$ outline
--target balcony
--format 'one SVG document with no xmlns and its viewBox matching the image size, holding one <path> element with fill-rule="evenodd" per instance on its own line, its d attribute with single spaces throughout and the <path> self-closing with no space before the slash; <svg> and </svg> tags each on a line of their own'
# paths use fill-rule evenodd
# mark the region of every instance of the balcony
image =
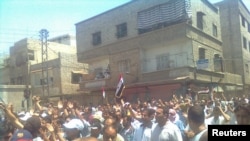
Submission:
<svg viewBox="0 0 250 141">
<path fill-rule="evenodd" d="M 168 80 L 184 77 L 182 78 L 191 77 L 192 77 L 193 73 L 194 72 L 190 69 L 192 68 L 186 67 L 178 67 L 180 68 L 168 69 L 157 71 L 147 73 L 143 73 L 141 79 L 142 82 L 159 81 Z"/>
<path fill-rule="evenodd" d="M 94 74 L 96 73 L 93 73 L 89 74 L 84 74 L 83 77 L 82 81 L 80 83 L 80 90 L 85 90 L 96 89 L 100 89 L 100 88 L 105 86 L 106 88 L 106 84 L 109 84 L 110 80 L 110 74 L 108 73 L 100 73 Z"/>
</svg>

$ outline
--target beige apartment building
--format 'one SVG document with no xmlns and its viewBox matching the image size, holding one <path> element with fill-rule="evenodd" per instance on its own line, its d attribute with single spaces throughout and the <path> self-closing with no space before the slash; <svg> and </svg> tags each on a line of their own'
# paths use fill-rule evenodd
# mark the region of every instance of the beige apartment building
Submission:
<svg viewBox="0 0 250 141">
<path fill-rule="evenodd" d="M 160 99 L 167 99 L 171 98 L 173 94 L 181 95 L 185 95 L 188 89 L 196 93 L 206 90 L 208 87 L 210 91 L 224 92 L 227 96 L 235 94 L 237 88 L 228 90 L 226 86 L 238 86 L 237 92 L 242 90 L 242 83 L 241 76 L 237 74 L 233 74 L 224 70 L 222 42 L 221 35 L 220 11 L 207 0 L 134 0 L 118 7 L 86 20 L 76 23 L 76 34 L 78 61 L 89 65 L 89 76 L 85 76 L 80 85 L 81 92 L 87 92 L 86 99 L 91 100 L 95 103 L 103 102 L 102 93 L 102 88 L 104 88 L 107 96 L 106 100 L 111 101 L 113 100 L 120 74 L 124 77 L 125 88 L 123 92 L 123 97 L 130 101 L 134 101 L 138 98 L 145 100 L 152 98 Z"/>
<path fill-rule="evenodd" d="M 7 102 L 12 103 L 19 109 L 21 108 L 21 103 L 24 98 L 23 95 L 27 85 L 31 91 L 31 95 L 41 96 L 45 100 L 56 101 L 63 98 L 69 98 L 73 97 L 78 100 L 80 96 L 78 90 L 79 92 L 79 83 L 81 80 L 84 73 L 87 73 L 87 65 L 82 64 L 77 62 L 76 51 L 76 46 L 66 45 L 61 43 L 57 43 L 55 37 L 51 42 L 47 42 L 47 49 L 48 59 L 43 63 L 42 59 L 41 40 L 29 39 L 25 38 L 15 43 L 13 47 L 10 48 L 10 54 L 9 58 L 5 60 L 6 63 L 4 69 L 2 69 L 1 74 L 6 74 L 3 76 L 5 81 L 0 83 L 4 86 L 1 86 L 3 92 L 0 96 Z M 45 77 L 41 74 L 46 70 L 47 76 Z M 18 99 L 13 99 L 14 96 Z"/>
<path fill-rule="evenodd" d="M 52 38 L 49 39 L 50 42 L 54 42 L 66 45 L 72 46 L 76 46 L 76 40 L 75 36 L 67 34 L 63 35 Z"/>
<path fill-rule="evenodd" d="M 222 43 L 223 49 L 223 53 L 225 64 L 225 71 L 235 74 L 241 75 L 244 88 L 244 93 L 246 94 L 250 94 L 250 13 L 249 11 L 242 1 L 243 0 L 225 0 L 216 4 L 219 7 L 220 11 L 220 17 L 221 23 L 222 37 L 223 45 Z"/>
</svg>

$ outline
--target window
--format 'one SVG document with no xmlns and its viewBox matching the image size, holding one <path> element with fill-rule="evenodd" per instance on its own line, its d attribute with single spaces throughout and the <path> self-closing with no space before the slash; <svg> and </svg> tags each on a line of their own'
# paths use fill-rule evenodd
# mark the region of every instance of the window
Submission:
<svg viewBox="0 0 250 141">
<path fill-rule="evenodd" d="M 93 34 L 92 37 L 92 43 L 93 45 L 97 45 L 101 44 L 101 32 L 97 32 Z"/>
<path fill-rule="evenodd" d="M 202 30 L 203 30 L 203 16 L 206 15 L 202 12 L 197 12 L 197 27 Z"/>
<path fill-rule="evenodd" d="M 166 2 L 162 4 L 153 6 L 138 12 L 137 15 L 137 24 L 138 34 L 141 34 L 155 30 L 166 27 L 170 25 L 185 21 L 190 20 L 191 14 L 191 6 L 190 0 L 185 0 L 185 2 L 181 2 L 177 0 L 172 0 L 171 2 L 167 2 L 170 0 L 166 0 Z"/>
<path fill-rule="evenodd" d="M 247 48 L 247 41 L 245 37 L 243 37 L 243 46 L 246 50 Z"/>
<path fill-rule="evenodd" d="M 242 26 L 245 27 L 245 19 L 241 14 L 241 18 Z"/>
<path fill-rule="evenodd" d="M 117 30 L 116 36 L 118 37 L 116 38 L 119 38 L 127 36 L 127 23 L 124 23 L 120 24 L 116 26 Z"/>
<path fill-rule="evenodd" d="M 214 71 L 217 72 L 223 72 L 223 65 L 222 56 L 221 58 L 219 54 L 214 54 Z"/>
<path fill-rule="evenodd" d="M 22 76 L 18 76 L 20 77 L 17 77 L 17 84 L 20 85 L 24 84 L 24 81 Z"/>
<path fill-rule="evenodd" d="M 205 59 L 205 49 L 203 48 L 199 48 L 199 59 Z"/>
<path fill-rule="evenodd" d="M 130 68 L 129 63 L 130 65 L 129 60 L 122 60 L 118 62 L 118 68 L 119 72 L 121 72 L 125 73 L 130 72 Z"/>
<path fill-rule="evenodd" d="M 101 68 L 95 68 L 94 71 L 95 75 L 95 79 L 101 79 L 105 78 L 103 71 L 103 69 Z"/>
<path fill-rule="evenodd" d="M 40 79 L 40 85 L 46 85 L 47 83 L 46 79 Z"/>
<path fill-rule="evenodd" d="M 166 69 L 170 67 L 169 62 L 169 55 L 167 54 L 163 54 L 165 55 L 160 55 L 156 57 L 157 66 L 157 70 L 162 70 Z"/>
<path fill-rule="evenodd" d="M 40 80 L 40 85 L 42 85 L 53 84 L 54 79 L 52 78 L 54 77 L 49 77 L 48 80 L 50 81 L 47 81 L 47 78 L 41 79 Z"/>
<path fill-rule="evenodd" d="M 213 36 L 217 37 L 217 27 L 214 23 L 213 26 Z"/>
<path fill-rule="evenodd" d="M 28 60 L 35 60 L 34 54 L 34 50 L 28 50 Z"/>
<path fill-rule="evenodd" d="M 249 68 L 248 64 L 245 64 L 245 67 L 246 73 L 249 73 Z"/>
<path fill-rule="evenodd" d="M 217 59 L 219 59 L 220 55 L 218 54 L 214 54 L 214 58 Z"/>
<path fill-rule="evenodd" d="M 72 72 L 71 75 L 71 83 L 73 84 L 77 84 L 81 82 L 82 80 L 82 75 L 83 77 L 82 73 Z"/>
<path fill-rule="evenodd" d="M 250 24 L 248 22 L 248 31 L 250 34 Z"/>
</svg>

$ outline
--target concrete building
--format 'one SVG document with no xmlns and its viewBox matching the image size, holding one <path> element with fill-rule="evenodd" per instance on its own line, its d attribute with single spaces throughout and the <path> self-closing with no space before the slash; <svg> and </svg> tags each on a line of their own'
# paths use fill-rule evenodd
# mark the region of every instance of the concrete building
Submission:
<svg viewBox="0 0 250 141">
<path fill-rule="evenodd" d="M 244 87 L 244 93 L 246 94 L 250 94 L 250 13 L 249 11 L 242 1 L 243 0 L 224 0 L 224 1 L 217 3 L 216 6 L 218 6 L 220 11 L 220 15 L 222 35 L 223 47 L 223 53 L 225 64 L 225 71 L 235 74 L 241 75 L 242 76 L 242 80 Z"/>
<path fill-rule="evenodd" d="M 67 45 L 72 46 L 76 46 L 76 40 L 75 36 L 67 34 L 63 35 L 52 38 L 49 39 L 50 42 L 54 42 Z"/>
<path fill-rule="evenodd" d="M 5 66 L 2 70 L 0 74 L 4 74 L 2 83 L 3 87 L 0 87 L 4 93 L 0 94 L 1 99 L 9 100 L 4 102 L 14 103 L 14 106 L 19 109 L 21 108 L 20 101 L 24 100 L 24 91 L 28 85 L 31 92 L 31 96 L 34 95 L 41 96 L 45 100 L 56 101 L 62 98 L 69 98 L 78 94 L 79 87 L 79 83 L 81 80 L 84 73 L 87 73 L 87 65 L 77 62 L 76 51 L 76 46 L 71 46 L 57 43 L 53 42 L 48 42 L 48 51 L 47 49 L 48 56 L 47 61 L 43 63 L 42 58 L 41 41 L 34 39 L 29 39 L 25 38 L 15 43 L 13 47 L 10 48 L 10 57 L 4 62 L 7 62 Z M 11 96 L 12 94 L 11 90 L 15 88 L 17 85 L 19 92 L 20 96 L 14 95 L 18 100 L 6 97 L 7 96 Z M 44 68 L 42 67 L 46 66 L 45 70 L 48 75 L 45 77 L 42 75 Z M 79 97 L 75 99 L 79 100 Z M 17 89 L 14 90 L 17 91 Z"/>
<path fill-rule="evenodd" d="M 7 65 L 8 67 L 8 61 L 9 55 L 6 54 L 8 53 L 3 53 L 5 52 L 1 53 L 0 54 L 0 73 L 1 71 L 0 75 L 1 79 L 0 80 L 0 84 L 4 84 L 5 85 L 9 84 L 9 77 L 6 76 L 9 76 L 9 69 L 6 68 Z"/>
<path fill-rule="evenodd" d="M 86 20 L 76 23 L 76 31 L 77 51 L 79 63 L 80 62 L 89 64 L 89 76 L 83 78 L 84 80 L 80 85 L 81 90 L 89 93 L 86 97 L 96 103 L 102 101 L 101 92 L 103 86 L 109 101 L 113 100 L 119 76 L 123 76 L 126 87 L 123 92 L 123 96 L 132 101 L 138 99 L 147 100 L 151 98 L 161 99 L 169 99 L 174 94 L 185 95 L 188 88 L 196 93 L 205 89 L 210 88 L 210 90 L 231 93 L 231 90 L 224 89 L 224 85 L 234 85 L 238 84 L 242 86 L 241 75 L 231 74 L 224 71 L 222 62 L 223 56 L 222 48 L 220 14 L 218 9 L 207 0 L 146 0 L 134 0 L 111 10 Z"/>
</svg>

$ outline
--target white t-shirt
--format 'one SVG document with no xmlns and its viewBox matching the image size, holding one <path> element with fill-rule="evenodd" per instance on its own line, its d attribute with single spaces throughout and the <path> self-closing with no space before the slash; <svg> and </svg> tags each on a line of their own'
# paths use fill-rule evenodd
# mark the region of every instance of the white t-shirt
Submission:
<svg viewBox="0 0 250 141">
<path fill-rule="evenodd" d="M 204 133 L 205 132 L 208 130 L 206 129 L 202 131 L 194 136 L 194 137 L 189 140 L 190 141 L 199 141 L 201 137 Z"/>
<path fill-rule="evenodd" d="M 217 120 L 215 120 L 214 116 L 211 117 L 205 120 L 205 123 L 208 125 L 222 125 L 227 123 L 224 117 L 223 116 L 219 116 Z"/>
<path fill-rule="evenodd" d="M 140 126 L 139 128 L 135 129 L 135 131 L 133 141 L 151 141 L 151 132 L 152 132 L 151 128 Z"/>
<path fill-rule="evenodd" d="M 165 125 L 162 127 L 161 128 L 158 124 L 154 127 L 153 128 L 151 141 L 181 141 L 183 140 L 182 137 L 180 129 L 173 123 L 171 121 L 167 121 Z"/>
<path fill-rule="evenodd" d="M 44 140 L 40 137 L 37 137 L 32 140 L 34 141 L 42 141 Z"/>
</svg>

